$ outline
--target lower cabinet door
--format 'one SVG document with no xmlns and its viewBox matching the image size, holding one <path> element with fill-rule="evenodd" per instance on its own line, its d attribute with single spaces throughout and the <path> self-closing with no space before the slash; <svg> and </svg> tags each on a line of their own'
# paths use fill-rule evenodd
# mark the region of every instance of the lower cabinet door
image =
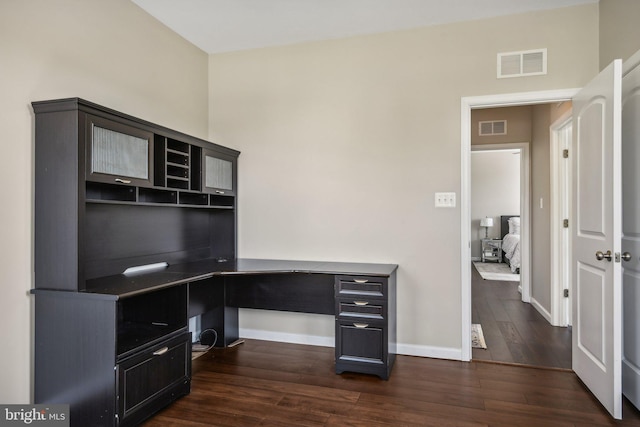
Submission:
<svg viewBox="0 0 640 427">
<path fill-rule="evenodd" d="M 336 361 L 353 362 L 364 366 L 371 365 L 380 365 L 385 363 L 386 359 L 386 347 L 385 343 L 386 339 L 385 329 L 382 325 L 365 321 L 347 321 L 341 320 L 337 322 L 336 341 Z"/>
<path fill-rule="evenodd" d="M 118 411 L 119 425 L 135 425 L 159 410 L 182 395 L 188 394 L 190 390 L 191 364 L 191 334 L 188 332 L 162 342 L 129 357 L 118 364 Z"/>
</svg>

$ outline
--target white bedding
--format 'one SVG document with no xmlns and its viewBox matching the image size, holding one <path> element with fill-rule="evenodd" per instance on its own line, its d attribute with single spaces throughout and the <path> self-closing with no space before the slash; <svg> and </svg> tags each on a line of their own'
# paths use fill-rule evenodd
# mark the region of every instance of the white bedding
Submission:
<svg viewBox="0 0 640 427">
<path fill-rule="evenodd" d="M 509 260 L 511 271 L 514 273 L 519 269 L 521 264 L 520 245 L 520 234 L 511 234 L 511 233 L 504 236 L 502 244 L 502 248 L 505 253 L 505 257 Z"/>
</svg>

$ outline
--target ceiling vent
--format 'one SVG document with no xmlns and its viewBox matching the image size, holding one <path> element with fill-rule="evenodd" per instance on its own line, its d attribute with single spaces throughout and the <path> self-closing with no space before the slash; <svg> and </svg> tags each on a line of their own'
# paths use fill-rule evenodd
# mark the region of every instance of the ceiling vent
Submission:
<svg viewBox="0 0 640 427">
<path fill-rule="evenodd" d="M 503 135 L 507 134 L 507 120 L 499 120 L 497 121 L 479 121 L 479 135 L 482 136 Z"/>
<path fill-rule="evenodd" d="M 503 78 L 520 77 L 538 75 L 543 75 L 547 74 L 547 49 L 542 49 L 514 52 L 498 53 L 497 58 L 497 78 Z"/>
</svg>

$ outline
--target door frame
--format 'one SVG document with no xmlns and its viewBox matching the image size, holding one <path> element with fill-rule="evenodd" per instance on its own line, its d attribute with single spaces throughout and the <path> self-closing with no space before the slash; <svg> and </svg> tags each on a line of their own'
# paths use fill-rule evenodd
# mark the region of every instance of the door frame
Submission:
<svg viewBox="0 0 640 427">
<path fill-rule="evenodd" d="M 568 228 L 564 228 L 563 219 L 569 219 L 569 228 L 571 224 L 570 206 L 571 202 L 571 159 L 565 159 L 562 154 L 563 149 L 570 149 L 572 141 L 561 140 L 560 134 L 567 126 L 572 125 L 572 108 L 560 116 L 550 127 L 551 191 L 550 209 L 551 213 L 550 223 L 551 233 L 550 240 L 551 244 L 550 263 L 551 278 L 550 313 L 551 317 L 550 322 L 553 326 L 571 326 L 571 278 L 570 274 L 571 256 L 571 236 Z M 563 295 L 564 289 L 568 289 L 569 297 Z"/>
<path fill-rule="evenodd" d="M 635 314 L 635 310 L 628 313 L 624 311 L 625 293 L 625 289 L 635 284 L 629 283 L 631 274 L 625 271 L 624 262 L 622 270 L 623 302 L 623 310 L 622 363 L 622 390 L 624 395 L 636 408 L 640 408 L 640 386 L 639 363 L 638 358 L 631 355 L 627 357 L 625 351 L 625 335 L 631 333 L 636 337 L 638 330 L 636 326 L 639 315 Z M 636 68 L 640 66 L 640 50 L 624 61 L 622 70 L 623 82 L 622 100 L 623 104 L 623 116 L 624 118 L 625 92 L 625 77 Z M 626 236 L 623 234 L 621 251 L 627 251 L 629 242 L 634 238 L 633 234 Z M 626 139 L 622 138 L 622 147 L 623 153 L 625 153 Z M 625 209 L 623 202 L 623 232 L 626 227 L 624 225 Z M 637 258 L 639 254 L 632 250 L 631 253 Z M 623 174 L 622 179 L 624 183 L 624 164 L 622 170 Z M 629 332 L 629 328 L 633 328 L 633 331 Z M 627 348 L 634 348 L 633 344 Z M 625 134 L 623 125 L 623 136 Z"/>
<path fill-rule="evenodd" d="M 526 92 L 468 97 L 461 97 L 461 190 L 460 197 L 461 221 L 460 225 L 461 229 L 460 252 L 461 290 L 461 360 L 470 361 L 472 356 L 471 343 L 471 212 L 470 158 L 471 152 L 471 109 L 526 105 L 560 102 L 572 99 L 579 89 L 573 88 L 545 91 Z M 529 258 L 526 265 L 531 265 Z M 530 252 L 526 255 L 530 258 Z"/>
</svg>

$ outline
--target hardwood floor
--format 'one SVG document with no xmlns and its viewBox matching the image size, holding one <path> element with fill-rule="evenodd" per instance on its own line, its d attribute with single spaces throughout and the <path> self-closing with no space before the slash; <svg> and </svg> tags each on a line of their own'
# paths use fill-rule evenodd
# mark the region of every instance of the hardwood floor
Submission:
<svg viewBox="0 0 640 427">
<path fill-rule="evenodd" d="M 518 289 L 518 282 L 484 280 L 472 265 L 472 322 L 481 324 L 488 349 L 472 349 L 473 360 L 486 360 L 545 367 L 571 369 L 571 329 L 551 326 L 531 304 L 523 303 Z"/>
<path fill-rule="evenodd" d="M 563 426 L 640 426 L 640 413 L 625 401 L 623 421 L 614 421 L 585 388 L 572 372 L 481 362 L 464 362 L 405 356 L 398 356 L 389 381 L 383 381 L 374 376 L 346 373 L 338 376 L 334 372 L 334 348 L 248 340 L 237 347 L 213 350 L 193 362 L 192 392 L 166 408 L 145 423 L 145 427 L 212 426 L 349 426 L 354 427 L 409 426 Z"/>
</svg>

